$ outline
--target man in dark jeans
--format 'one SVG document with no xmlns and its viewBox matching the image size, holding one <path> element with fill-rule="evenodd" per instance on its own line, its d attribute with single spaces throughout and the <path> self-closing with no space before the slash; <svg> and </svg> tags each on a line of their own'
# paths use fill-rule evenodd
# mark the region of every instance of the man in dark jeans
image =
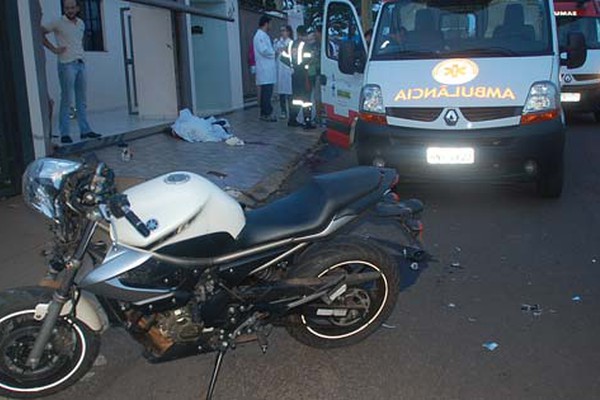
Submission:
<svg viewBox="0 0 600 400">
<path fill-rule="evenodd" d="M 273 108 L 271 102 L 273 94 L 273 90 L 277 77 L 276 54 L 268 34 L 271 18 L 263 14 L 259 21 L 259 27 L 254 37 L 253 42 L 256 66 L 256 82 L 260 89 L 260 120 L 271 122 L 276 122 L 277 118 L 273 114 Z"/>
</svg>

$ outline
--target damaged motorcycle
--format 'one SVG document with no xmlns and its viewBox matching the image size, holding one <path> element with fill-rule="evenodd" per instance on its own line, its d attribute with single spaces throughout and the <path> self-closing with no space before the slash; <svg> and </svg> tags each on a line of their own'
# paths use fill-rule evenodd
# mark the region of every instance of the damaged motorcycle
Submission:
<svg viewBox="0 0 600 400">
<path fill-rule="evenodd" d="M 212 398 L 224 355 L 244 342 L 257 342 L 264 353 L 267 349 L 269 332 L 275 327 L 284 327 L 293 338 L 308 346 L 327 348 L 352 345 L 370 336 L 390 316 L 398 296 L 400 280 L 398 262 L 382 244 L 350 234 L 356 223 L 367 216 L 392 221 L 407 239 L 395 249 L 416 268 L 428 258 L 421 242 L 423 204 L 417 200 L 400 201 L 393 190 L 398 180 L 395 170 L 375 167 L 359 167 L 315 177 L 300 190 L 260 208 L 247 209 L 212 182 L 191 172 L 171 172 L 118 193 L 113 171 L 92 156 L 80 162 L 48 158 L 32 162 L 23 176 L 23 201 L 49 219 L 54 238 L 48 270 L 52 288 L 39 286 L 12 289 L 0 293 L 0 396 L 15 398 L 34 398 L 56 393 L 79 381 L 92 366 L 99 353 L 102 333 L 110 326 L 121 326 L 145 347 L 144 357 L 155 363 L 206 353 L 216 353 L 215 362 L 206 397 Z"/>
</svg>

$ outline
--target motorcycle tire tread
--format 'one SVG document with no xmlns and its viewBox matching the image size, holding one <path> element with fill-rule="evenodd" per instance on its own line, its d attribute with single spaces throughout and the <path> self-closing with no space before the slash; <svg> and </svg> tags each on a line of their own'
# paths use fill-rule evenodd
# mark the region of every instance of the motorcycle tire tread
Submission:
<svg viewBox="0 0 600 400">
<path fill-rule="evenodd" d="M 389 297 L 382 312 L 372 324 L 362 331 L 344 339 L 323 339 L 309 332 L 302 322 L 300 316 L 296 314 L 290 316 L 286 328 L 289 334 L 298 341 L 308 346 L 322 349 L 335 348 L 354 345 L 365 339 L 377 330 L 389 317 L 393 311 L 399 293 L 400 281 L 399 268 L 390 255 L 378 246 L 358 237 L 347 236 L 328 243 L 318 244 L 310 248 L 299 257 L 297 266 L 290 272 L 289 277 L 314 277 L 331 266 L 348 260 L 359 259 L 371 262 L 382 270 L 390 283 Z"/>
</svg>

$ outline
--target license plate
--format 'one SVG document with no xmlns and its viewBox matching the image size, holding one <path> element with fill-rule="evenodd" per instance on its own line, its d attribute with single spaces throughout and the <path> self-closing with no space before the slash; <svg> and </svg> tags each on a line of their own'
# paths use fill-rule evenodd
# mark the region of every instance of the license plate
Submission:
<svg viewBox="0 0 600 400">
<path fill-rule="evenodd" d="M 581 99 L 581 94 L 579 93 L 572 93 L 564 92 L 566 93 L 561 93 L 561 102 L 579 102 Z"/>
<path fill-rule="evenodd" d="M 473 148 L 452 148 L 430 147 L 427 150 L 427 160 L 428 164 L 474 164 L 475 160 L 475 152 Z"/>
</svg>

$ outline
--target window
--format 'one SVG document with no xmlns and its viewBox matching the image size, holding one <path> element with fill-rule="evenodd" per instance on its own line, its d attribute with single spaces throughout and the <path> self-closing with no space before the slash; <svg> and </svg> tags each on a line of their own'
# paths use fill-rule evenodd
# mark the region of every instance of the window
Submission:
<svg viewBox="0 0 600 400">
<path fill-rule="evenodd" d="M 338 60 L 340 46 L 343 42 L 352 41 L 357 48 L 363 47 L 360 31 L 351 8 L 346 4 L 334 2 L 329 5 L 327 12 L 327 48 L 326 53 L 328 58 Z"/>
<path fill-rule="evenodd" d="M 570 16 L 568 17 L 561 17 L 557 18 L 559 37 L 559 41 L 561 48 L 565 48 L 567 44 L 568 34 L 572 32 L 579 32 L 583 34 L 585 38 L 587 49 L 600 49 L 600 18 L 586 17 L 574 17 Z"/>
<path fill-rule="evenodd" d="M 397 0 L 385 3 L 382 9 L 374 44 L 373 58 L 382 60 L 416 58 L 491 57 L 524 56 L 533 56 L 551 54 L 552 48 L 550 25 L 552 17 L 546 0 L 478 0 L 449 2 L 442 0 Z"/>
<path fill-rule="evenodd" d="M 102 17 L 102 0 L 77 0 L 80 7 L 80 12 L 79 16 L 83 21 L 85 25 L 85 30 L 83 42 L 84 50 L 90 52 L 94 52 L 105 51 L 103 30 Z"/>
</svg>

